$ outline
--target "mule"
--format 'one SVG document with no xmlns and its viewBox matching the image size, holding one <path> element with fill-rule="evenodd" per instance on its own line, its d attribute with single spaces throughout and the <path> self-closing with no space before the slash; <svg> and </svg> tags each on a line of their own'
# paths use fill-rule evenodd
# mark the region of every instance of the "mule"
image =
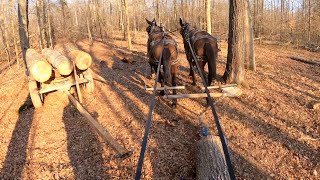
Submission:
<svg viewBox="0 0 320 180">
<path fill-rule="evenodd" d="M 147 45 L 147 54 L 149 59 L 149 63 L 151 70 L 151 78 L 153 73 L 157 71 L 158 64 L 161 57 L 161 64 L 163 68 L 163 75 L 160 70 L 159 77 L 159 81 L 161 84 L 161 88 L 165 85 L 170 86 L 170 85 L 175 86 L 177 85 L 176 80 L 177 82 L 178 60 L 178 53 L 177 44 L 175 40 L 171 36 L 164 32 L 163 28 L 160 26 L 158 26 L 155 20 L 150 21 L 146 19 L 148 26 L 146 29 L 149 35 Z M 173 98 L 172 107 L 176 108 L 177 104 L 177 100 Z M 159 94 L 163 95 L 166 93 L 162 90 Z M 173 90 L 173 94 L 176 95 L 176 90 Z"/>
<path fill-rule="evenodd" d="M 220 49 L 218 48 L 217 39 L 215 38 L 205 31 L 199 30 L 195 28 L 191 29 L 190 24 L 185 22 L 180 18 L 180 24 L 181 28 L 180 33 L 182 35 L 186 56 L 189 63 L 190 68 L 190 72 L 189 74 L 192 78 L 192 85 L 196 85 L 196 81 L 195 74 L 193 68 L 195 65 L 194 59 L 192 55 L 190 47 L 187 41 L 188 40 L 190 41 L 191 47 L 197 57 L 199 65 L 204 76 L 204 68 L 207 62 L 208 64 L 208 75 L 206 80 L 207 86 L 211 86 L 212 80 L 217 80 L 216 66 L 216 62 Z"/>
</svg>

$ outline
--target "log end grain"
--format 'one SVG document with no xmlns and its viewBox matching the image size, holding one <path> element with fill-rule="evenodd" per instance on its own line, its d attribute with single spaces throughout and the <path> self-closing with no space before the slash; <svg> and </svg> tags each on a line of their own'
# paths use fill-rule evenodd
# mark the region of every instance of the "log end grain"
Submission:
<svg viewBox="0 0 320 180">
<path fill-rule="evenodd" d="M 73 67 L 71 62 L 67 59 L 66 61 L 62 61 L 58 67 L 59 68 L 57 68 L 60 74 L 63 75 L 67 75 L 71 74 L 72 70 L 73 72 Z"/>
<path fill-rule="evenodd" d="M 48 80 L 51 76 L 52 72 L 52 68 L 50 64 L 48 62 L 44 61 L 39 61 L 32 66 L 31 70 L 31 74 L 36 81 L 40 82 L 44 82 Z"/>
</svg>

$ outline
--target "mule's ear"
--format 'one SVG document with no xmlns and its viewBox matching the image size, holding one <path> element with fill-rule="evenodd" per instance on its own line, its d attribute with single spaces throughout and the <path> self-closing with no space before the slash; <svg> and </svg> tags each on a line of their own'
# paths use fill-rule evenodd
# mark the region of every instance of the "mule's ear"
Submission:
<svg viewBox="0 0 320 180">
<path fill-rule="evenodd" d="M 146 18 L 146 22 L 150 25 L 153 23 L 147 19 Z"/>
<path fill-rule="evenodd" d="M 155 18 L 153 18 L 152 22 L 153 22 L 156 27 L 157 25 Z"/>
<path fill-rule="evenodd" d="M 180 21 L 179 19 L 181 27 L 183 27 L 184 26 L 183 21 L 180 17 Z"/>
</svg>

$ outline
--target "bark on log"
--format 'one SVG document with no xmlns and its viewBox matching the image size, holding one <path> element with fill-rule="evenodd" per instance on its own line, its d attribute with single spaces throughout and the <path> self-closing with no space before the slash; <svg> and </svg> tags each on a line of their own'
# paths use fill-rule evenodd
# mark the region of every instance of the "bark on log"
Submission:
<svg viewBox="0 0 320 180">
<path fill-rule="evenodd" d="M 90 55 L 90 54 L 87 53 L 78 49 L 75 45 L 68 43 L 61 46 L 56 47 L 56 50 L 60 52 L 60 53 L 64 55 L 68 58 L 75 62 L 77 68 L 81 70 L 85 70 L 89 68 L 90 67 L 92 63 L 92 59 Z"/>
<path fill-rule="evenodd" d="M 213 180 L 211 179 L 220 180 L 229 180 L 230 178 L 225 160 L 223 151 L 221 143 L 219 137 L 210 135 L 210 136 L 206 137 L 202 137 L 201 140 L 197 142 L 196 147 L 196 175 L 197 180 Z"/>
<path fill-rule="evenodd" d="M 40 82 L 44 82 L 48 80 L 51 76 L 52 72 L 52 66 L 46 61 L 44 57 L 33 49 L 28 49 L 26 53 L 26 61 L 27 67 L 31 75 L 36 81 Z"/>
<path fill-rule="evenodd" d="M 72 62 L 67 58 L 57 51 L 47 48 L 46 48 L 42 50 L 42 53 L 46 58 L 51 65 L 58 70 L 58 72 L 62 75 L 68 75 L 72 72 L 73 68 Z"/>
<path fill-rule="evenodd" d="M 320 61 L 312 60 L 310 59 L 306 59 L 301 57 L 289 56 L 290 59 L 301 62 L 309 64 L 314 65 L 320 66 Z"/>
</svg>

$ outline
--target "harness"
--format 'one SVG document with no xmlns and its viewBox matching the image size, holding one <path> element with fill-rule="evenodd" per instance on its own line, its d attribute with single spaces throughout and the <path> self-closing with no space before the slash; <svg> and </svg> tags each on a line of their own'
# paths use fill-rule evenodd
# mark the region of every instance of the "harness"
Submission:
<svg viewBox="0 0 320 180">
<path fill-rule="evenodd" d="M 203 31 L 198 31 L 192 30 L 190 31 L 188 31 L 190 32 L 186 34 L 186 37 L 188 37 L 191 44 L 191 48 L 192 48 L 194 52 L 195 47 L 196 46 L 194 46 L 197 41 L 201 39 L 205 39 L 214 40 L 216 39 L 212 36 L 207 34 L 201 35 L 196 36 L 197 33 L 200 32 L 205 32 Z M 205 61 L 205 60 L 204 56 L 202 56 L 196 55 L 198 61 Z M 189 36 L 191 35 L 189 34 L 193 31 L 196 31 L 194 32 L 192 37 L 190 37 Z"/>
<path fill-rule="evenodd" d="M 171 44 L 175 46 L 177 53 L 177 58 L 178 56 L 178 51 L 179 53 L 177 46 L 177 42 L 173 39 L 167 39 L 164 34 L 162 38 L 163 39 L 157 40 L 152 40 L 150 43 L 150 47 L 151 47 L 148 53 L 148 57 L 150 55 L 156 45 L 163 44 L 164 46 L 167 45 Z M 170 65 L 174 65 L 177 64 L 180 60 L 178 57 L 176 60 L 172 61 L 172 64 Z M 159 59 L 155 59 L 154 63 L 153 61 L 152 63 L 156 65 L 159 63 Z"/>
</svg>

